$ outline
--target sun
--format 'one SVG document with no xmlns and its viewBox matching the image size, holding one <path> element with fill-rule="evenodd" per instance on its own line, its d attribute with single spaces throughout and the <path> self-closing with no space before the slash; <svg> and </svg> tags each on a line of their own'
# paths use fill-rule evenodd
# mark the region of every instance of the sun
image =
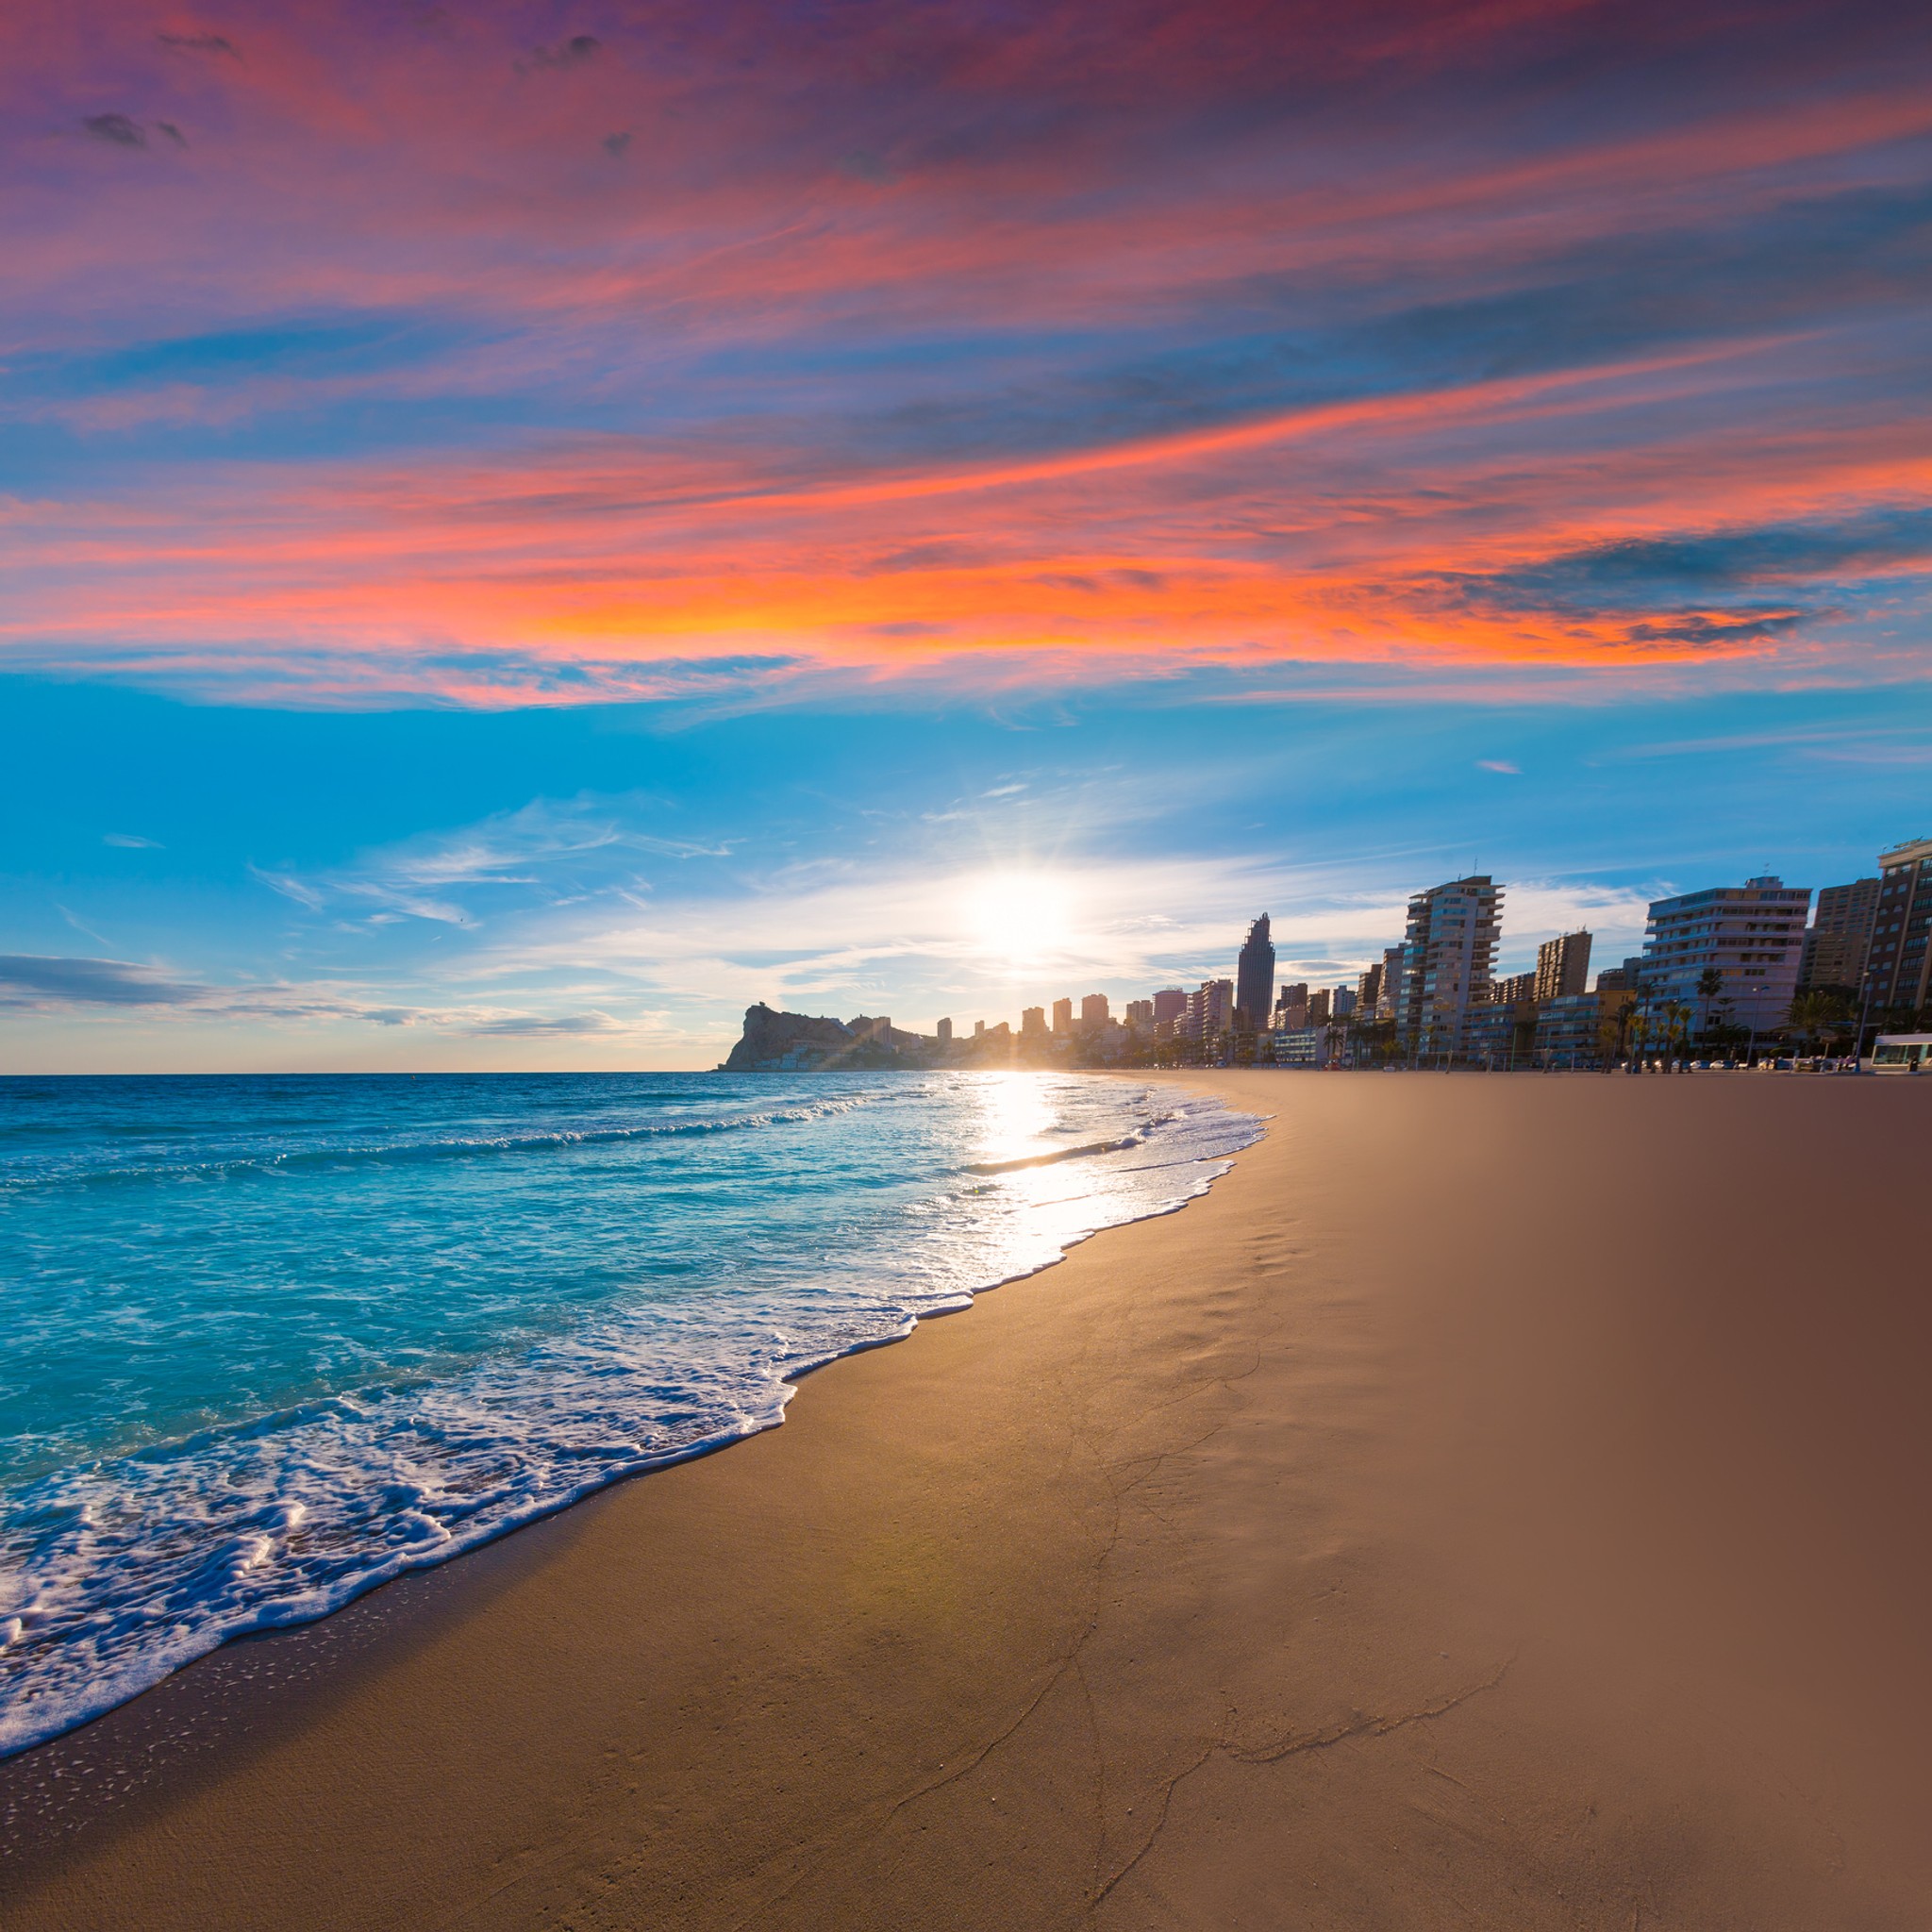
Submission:
<svg viewBox="0 0 1932 1932">
<path fill-rule="evenodd" d="M 1063 953 L 1071 934 L 1074 894 L 1066 879 L 1048 874 L 1012 871 L 983 875 L 970 883 L 964 894 L 967 931 L 973 942 L 988 958 L 1016 969 Z"/>
</svg>

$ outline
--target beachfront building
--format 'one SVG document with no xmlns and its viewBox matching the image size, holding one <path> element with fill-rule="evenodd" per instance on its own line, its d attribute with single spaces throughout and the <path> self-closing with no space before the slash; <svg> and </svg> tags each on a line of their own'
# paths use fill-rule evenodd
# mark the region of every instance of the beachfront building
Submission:
<svg viewBox="0 0 1932 1932">
<path fill-rule="evenodd" d="M 1306 1024 L 1309 1026 L 1326 1025 L 1331 1018 L 1329 989 L 1313 990 L 1307 994 L 1306 1005 Z"/>
<path fill-rule="evenodd" d="M 1154 1022 L 1158 1025 L 1170 1024 L 1184 1018 L 1188 1008 L 1188 996 L 1183 990 L 1176 988 L 1159 990 L 1154 994 L 1152 1002 Z"/>
<path fill-rule="evenodd" d="M 1402 958 L 1402 980 L 1395 1019 L 1414 1050 L 1422 1055 L 1460 1051 L 1470 1008 L 1487 996 L 1500 928 L 1502 891 L 1489 875 L 1470 875 L 1411 897 Z"/>
<path fill-rule="evenodd" d="M 1269 1024 L 1276 955 L 1272 942 L 1270 915 L 1263 913 L 1253 923 L 1238 957 L 1235 1003 L 1242 1018 L 1238 1024 L 1245 1030 L 1259 1030 Z"/>
<path fill-rule="evenodd" d="M 1273 1034 L 1274 1059 L 1276 1065 L 1309 1068 L 1326 1065 L 1340 1050 L 1341 1029 L 1325 1024 L 1277 1029 Z"/>
<path fill-rule="evenodd" d="M 1301 1028 L 1307 1024 L 1308 987 L 1306 982 L 1282 985 L 1274 1011 L 1274 1024 L 1275 1030 Z"/>
<path fill-rule="evenodd" d="M 939 1019 L 936 1024 L 936 1037 L 941 1045 L 950 1044 L 953 1039 L 953 1024 L 950 1017 Z"/>
<path fill-rule="evenodd" d="M 1357 989 L 1347 986 L 1340 986 L 1333 990 L 1330 1004 L 1332 1016 L 1337 1021 L 1348 1020 L 1356 1012 L 1357 1002 Z"/>
<path fill-rule="evenodd" d="M 1081 1003 L 1079 1029 L 1082 1033 L 1095 1032 L 1108 1027 L 1110 1020 L 1109 1003 L 1107 995 L 1096 993 L 1084 996 Z"/>
<path fill-rule="evenodd" d="M 1040 1007 L 1031 1007 L 1023 1008 L 1021 1029 L 1023 1037 L 1037 1039 L 1045 1037 L 1047 1031 L 1045 1009 Z"/>
<path fill-rule="evenodd" d="M 1358 976 L 1356 989 L 1357 1008 L 1363 1019 L 1372 1021 L 1378 1017 L 1381 1003 L 1384 967 L 1378 962 L 1370 966 Z"/>
<path fill-rule="evenodd" d="M 1205 1048 L 1210 1048 L 1233 1026 L 1234 985 L 1231 980 L 1220 979 L 1201 983 L 1196 991 L 1189 995 L 1186 1018 L 1186 1038 Z"/>
<path fill-rule="evenodd" d="M 1585 928 L 1542 942 L 1538 949 L 1534 995 L 1540 1003 L 1583 994 L 1587 991 L 1592 935 Z"/>
<path fill-rule="evenodd" d="M 1052 1008 L 1052 1032 L 1058 1036 L 1070 1036 L 1074 1030 L 1073 1020 L 1073 1004 L 1070 996 L 1054 1001 Z"/>
<path fill-rule="evenodd" d="M 1859 989 L 1865 978 L 1882 885 L 1875 876 L 1820 890 L 1812 924 L 1805 933 L 1798 981 L 1799 989 Z"/>
<path fill-rule="evenodd" d="M 1532 970 L 1521 974 L 1491 979 L 1484 1004 L 1513 1006 L 1536 1000 L 1538 974 Z"/>
<path fill-rule="evenodd" d="M 1124 1010 L 1124 1024 L 1131 1029 L 1151 1029 L 1155 1024 L 1155 1003 L 1150 999 L 1127 1001 Z"/>
<path fill-rule="evenodd" d="M 1470 1059 L 1487 1066 L 1504 1068 L 1529 1063 L 1533 1054 L 1538 1008 L 1532 996 L 1525 995 L 1489 999 L 1471 1007 L 1464 1024 L 1462 1050 Z M 1534 974 L 1516 975 L 1518 981 L 1533 981 Z"/>
<path fill-rule="evenodd" d="M 1641 965 L 1642 992 L 1653 1013 L 1667 1006 L 1682 1006 L 1692 1013 L 1692 1024 L 1702 1028 L 1714 1016 L 1733 1024 L 1769 1031 L 1785 1024 L 1795 989 L 1811 890 L 1788 887 L 1774 874 L 1747 880 L 1743 886 L 1712 888 L 1652 903 Z M 1706 973 L 1716 973 L 1721 991 L 1707 997 L 1701 989 Z"/>
<path fill-rule="evenodd" d="M 1384 951 L 1374 1018 L 1381 1021 L 1400 1020 L 1402 1009 L 1404 969 L 1404 947 L 1398 946 Z"/>
<path fill-rule="evenodd" d="M 1562 995 L 1538 1006 L 1533 1050 L 1538 1060 L 1548 1067 L 1597 1066 L 1616 1052 L 1622 1036 L 1623 1014 L 1635 1004 L 1636 994 L 1628 990 L 1601 989 L 1597 991 Z"/>
<path fill-rule="evenodd" d="M 1881 876 L 1866 973 L 1866 986 L 1874 1007 L 1917 1009 L 1927 1004 L 1932 951 L 1928 943 L 1928 927 L 1932 927 L 1932 838 L 1913 841 L 1880 855 Z"/>
</svg>

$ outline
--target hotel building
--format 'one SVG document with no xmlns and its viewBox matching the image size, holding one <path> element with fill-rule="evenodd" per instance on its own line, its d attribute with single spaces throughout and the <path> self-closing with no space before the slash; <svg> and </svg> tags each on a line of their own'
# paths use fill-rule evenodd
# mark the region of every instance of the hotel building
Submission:
<svg viewBox="0 0 1932 1932">
<path fill-rule="evenodd" d="M 1535 976 L 1534 997 L 1541 1003 L 1583 994 L 1587 990 L 1592 934 L 1584 928 L 1543 942 L 1539 948 Z"/>
<path fill-rule="evenodd" d="M 1820 890 L 1812 924 L 1805 934 L 1799 978 L 1799 987 L 1857 989 L 1862 985 L 1870 954 L 1881 891 L 1881 880 L 1873 877 Z"/>
<path fill-rule="evenodd" d="M 1713 888 L 1651 904 L 1641 968 L 1641 992 L 1652 1007 L 1674 1003 L 1691 1008 L 1700 1025 L 1706 1019 L 1707 1000 L 1698 988 L 1706 971 L 1716 971 L 1723 989 L 1707 1005 L 1733 1024 L 1769 1030 L 1785 1024 L 1795 991 L 1810 890 L 1786 887 L 1777 876 L 1752 878 L 1740 888 Z"/>
<path fill-rule="evenodd" d="M 1270 917 L 1265 912 L 1253 923 L 1238 957 L 1235 1003 L 1241 1016 L 1239 1024 L 1251 1031 L 1264 1028 L 1269 1024 L 1276 953 L 1272 943 Z"/>
<path fill-rule="evenodd" d="M 1205 981 L 1188 999 L 1186 1032 L 1191 1041 L 1209 1044 L 1229 1031 L 1232 1024 L 1234 985 L 1230 979 Z"/>
<path fill-rule="evenodd" d="M 1489 875 L 1471 875 L 1411 897 L 1403 953 L 1402 984 L 1395 1016 L 1404 1033 L 1423 1054 L 1460 1050 L 1470 1007 L 1487 996 L 1500 928 L 1502 891 Z"/>
<path fill-rule="evenodd" d="M 1874 1006 L 1917 1009 L 1926 1004 L 1928 993 L 1928 962 L 1932 962 L 1932 946 L 1928 946 L 1928 927 L 1932 927 L 1932 839 L 1922 839 L 1879 855 L 1881 875 L 1865 981 Z"/>
</svg>

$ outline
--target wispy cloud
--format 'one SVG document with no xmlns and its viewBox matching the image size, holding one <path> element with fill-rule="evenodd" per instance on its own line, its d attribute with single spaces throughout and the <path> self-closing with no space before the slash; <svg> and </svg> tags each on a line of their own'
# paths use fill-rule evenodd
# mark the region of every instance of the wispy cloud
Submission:
<svg viewBox="0 0 1932 1932">
<path fill-rule="evenodd" d="M 0 954 L 0 1008 L 39 1012 L 138 1012 L 229 1029 L 240 1024 L 414 1027 L 459 1038 L 569 1037 L 625 1032 L 624 1023 L 600 1010 L 560 1013 L 520 1009 L 487 1000 L 417 1007 L 389 1005 L 325 985 L 247 983 L 222 985 L 179 977 L 153 965 L 118 959 Z"/>
<path fill-rule="evenodd" d="M 354 864 L 306 876 L 283 869 L 250 866 L 256 879 L 311 912 L 344 911 L 379 923 L 406 917 L 467 929 L 484 922 L 480 905 L 495 899 L 551 901 L 575 893 L 590 876 L 603 890 L 636 895 L 646 885 L 636 868 L 651 860 L 720 859 L 730 852 L 730 841 L 675 839 L 646 831 L 638 822 L 645 808 L 640 800 L 542 800 L 453 831 L 427 834 L 366 854 Z"/>
<path fill-rule="evenodd" d="M 1722 11 L 1544 6 L 1450 10 L 1395 0 L 1324 14 L 1296 1 L 1022 14 L 946 0 L 911 20 L 854 14 L 834 37 L 781 5 L 669 8 L 534 43 L 525 17 L 491 5 L 440 25 L 323 5 L 291 24 L 157 30 L 124 0 L 76 0 L 53 32 L 0 25 L 0 140 L 8 159 L 9 340 L 0 413 L 56 439 L 0 521 L 17 550 L 0 649 L 12 663 L 287 703 L 570 704 L 707 691 L 776 703 L 828 681 L 984 691 L 1221 668 L 1261 688 L 1284 663 L 1392 667 L 1448 687 L 1499 666 L 1562 666 L 1596 688 L 1679 675 L 1922 675 L 1928 569 L 1924 453 L 1932 361 L 1926 55 L 1879 0 L 1757 8 L 1746 35 Z M 46 99 L 74 101 L 64 142 L 30 134 Z M 162 156 L 195 190 L 153 215 Z"/>
<path fill-rule="evenodd" d="M 152 967 L 123 961 L 27 955 L 0 955 L 0 1004 L 51 1003 L 91 1006 L 189 1006 L 209 998 L 212 990 L 169 977 Z"/>
</svg>

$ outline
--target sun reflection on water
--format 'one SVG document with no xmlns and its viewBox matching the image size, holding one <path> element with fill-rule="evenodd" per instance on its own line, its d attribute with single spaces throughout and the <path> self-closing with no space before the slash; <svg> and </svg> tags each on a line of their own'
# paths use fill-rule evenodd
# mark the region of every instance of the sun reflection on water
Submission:
<svg viewBox="0 0 1932 1932">
<path fill-rule="evenodd" d="M 1013 1069 L 982 1075 L 977 1090 L 979 1111 L 975 1128 L 975 1160 L 988 1164 L 1014 1161 L 1056 1150 L 1050 1132 L 1058 1115 L 1048 1097 L 1045 1077 L 1036 1073 Z"/>
</svg>

